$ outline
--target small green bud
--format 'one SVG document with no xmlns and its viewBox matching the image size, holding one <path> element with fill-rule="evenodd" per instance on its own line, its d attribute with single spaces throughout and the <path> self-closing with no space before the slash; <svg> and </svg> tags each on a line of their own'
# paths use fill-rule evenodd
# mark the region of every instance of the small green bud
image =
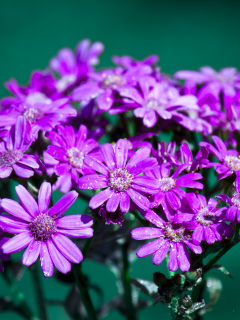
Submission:
<svg viewBox="0 0 240 320">
<path fill-rule="evenodd" d="M 163 285 L 167 283 L 167 279 L 164 274 L 163 274 L 159 272 L 155 272 L 153 275 L 153 280 L 156 285 L 159 286 Z"/>
<path fill-rule="evenodd" d="M 185 275 L 181 274 L 175 274 L 171 279 L 175 284 L 183 286 L 185 283 L 186 278 Z"/>
</svg>

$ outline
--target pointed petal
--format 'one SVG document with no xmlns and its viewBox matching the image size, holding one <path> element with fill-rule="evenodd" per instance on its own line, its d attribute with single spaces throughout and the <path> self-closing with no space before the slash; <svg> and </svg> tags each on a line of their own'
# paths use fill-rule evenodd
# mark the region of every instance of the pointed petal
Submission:
<svg viewBox="0 0 240 320">
<path fill-rule="evenodd" d="M 161 245 L 161 246 L 157 252 L 155 252 L 152 258 L 152 260 L 153 264 L 157 265 L 161 264 L 161 263 L 165 257 L 167 253 L 170 246 L 170 242 L 166 241 Z"/>
<path fill-rule="evenodd" d="M 90 200 L 89 205 L 90 208 L 95 209 L 100 206 L 111 197 L 114 192 L 114 190 L 108 188 L 104 190 L 97 194 Z"/>
<path fill-rule="evenodd" d="M 65 216 L 55 220 L 56 225 L 58 228 L 67 229 L 76 229 L 86 227 L 91 227 L 93 223 L 93 219 L 90 216 L 86 215 L 81 215 L 77 214 L 75 215 Z"/>
<path fill-rule="evenodd" d="M 192 238 L 193 244 L 198 245 L 200 244 L 203 238 L 203 231 L 204 231 L 202 226 L 200 225 L 198 225 L 196 229 L 194 231 L 192 235 Z"/>
<path fill-rule="evenodd" d="M 41 242 L 40 241 L 36 241 L 33 239 L 28 246 L 23 255 L 22 260 L 22 264 L 26 266 L 29 266 L 33 264 L 38 258 L 40 251 L 41 246 Z"/>
<path fill-rule="evenodd" d="M 2 247 L 3 253 L 10 254 L 17 252 L 23 249 L 28 246 L 28 244 L 32 241 L 33 237 L 31 236 L 30 232 L 24 232 L 22 233 L 17 235 L 7 241 Z"/>
<path fill-rule="evenodd" d="M 128 194 L 126 193 L 128 192 L 123 192 L 121 193 L 120 208 L 121 212 L 126 213 L 129 211 L 130 207 L 130 199 Z"/>
<path fill-rule="evenodd" d="M 189 270 L 190 266 L 190 256 L 185 244 L 179 243 L 177 243 L 178 259 L 178 263 L 179 267 L 183 273 Z"/>
<path fill-rule="evenodd" d="M 113 193 L 111 197 L 107 200 L 106 209 L 109 212 L 115 212 L 117 209 L 120 202 L 121 196 L 121 194 L 119 193 Z"/>
<path fill-rule="evenodd" d="M 49 252 L 49 253 L 54 264 L 59 271 L 65 274 L 71 270 L 71 264 L 59 251 L 56 247 L 51 239 L 48 239 L 47 241 L 47 245 Z"/>
<path fill-rule="evenodd" d="M 161 238 L 160 238 L 146 244 L 139 249 L 138 250 L 136 253 L 136 255 L 139 257 L 137 258 L 142 258 L 150 255 L 158 250 L 165 241 Z"/>
<path fill-rule="evenodd" d="M 13 200 L 9 199 L 2 199 L 1 204 L 1 206 L 4 210 L 5 211 L 18 218 L 26 221 L 30 222 L 32 221 L 32 217 L 26 212 L 20 204 Z"/>
<path fill-rule="evenodd" d="M 169 270 L 175 272 L 178 268 L 178 264 L 177 253 L 178 255 L 177 249 L 177 245 L 176 243 L 172 243 L 171 246 L 169 254 L 168 267 Z"/>
<path fill-rule="evenodd" d="M 60 252 L 70 261 L 74 263 L 79 263 L 83 260 L 83 256 L 81 251 L 79 249 L 71 240 L 64 236 L 58 233 L 55 233 L 52 237 L 52 239 L 55 245 Z"/>
<path fill-rule="evenodd" d="M 48 207 L 51 199 L 51 184 L 47 182 L 43 182 L 39 190 L 38 199 L 39 211 L 42 213 L 46 213 L 48 211 Z"/>
<path fill-rule="evenodd" d="M 54 218 L 56 218 L 61 215 L 74 203 L 78 196 L 78 193 L 75 191 L 70 191 L 70 192 L 66 194 L 55 204 L 50 208 L 48 212 L 49 216 L 54 216 Z"/>
<path fill-rule="evenodd" d="M 36 217 L 39 213 L 38 206 L 35 200 L 27 190 L 26 188 L 21 185 L 19 185 L 15 187 L 15 190 L 18 198 L 22 206 L 28 214 L 29 213 L 32 217 Z"/>
<path fill-rule="evenodd" d="M 126 164 L 128 156 L 128 152 L 129 144 L 127 140 L 125 139 L 119 139 L 116 144 L 115 149 L 115 153 L 117 168 L 124 168 Z"/>
<path fill-rule="evenodd" d="M 134 229 L 131 232 L 131 237 L 136 240 L 141 240 L 157 238 L 162 236 L 163 235 L 163 231 L 161 229 L 152 227 L 142 227 Z"/>
<path fill-rule="evenodd" d="M 87 175 L 80 178 L 79 179 L 79 189 L 83 190 L 87 190 L 104 188 L 108 187 L 108 178 L 104 175 L 94 174 L 90 174 L 92 175 Z"/>
</svg>

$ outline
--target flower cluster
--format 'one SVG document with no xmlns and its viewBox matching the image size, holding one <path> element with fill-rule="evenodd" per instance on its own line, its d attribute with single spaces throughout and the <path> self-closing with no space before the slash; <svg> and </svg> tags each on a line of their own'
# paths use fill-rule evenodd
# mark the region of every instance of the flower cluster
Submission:
<svg viewBox="0 0 240 320">
<path fill-rule="evenodd" d="M 236 223 L 240 223 L 240 160 L 237 150 L 237 133 L 240 128 L 240 74 L 233 68 L 223 69 L 218 73 L 209 67 L 202 68 L 200 72 L 180 71 L 171 78 L 161 73 L 154 55 L 139 62 L 127 56 L 112 58 L 117 67 L 97 71 L 93 68 L 99 61 L 98 55 L 103 51 L 103 45 L 97 42 L 91 45 L 89 40 L 84 40 L 78 44 L 75 52 L 69 49 L 62 49 L 51 61 L 46 71 L 34 71 L 27 86 L 21 86 L 13 79 L 5 84 L 13 96 L 1 99 L 0 118 L 0 178 L 9 178 L 22 183 L 15 188 L 20 204 L 6 197 L 1 200 L 0 231 L 0 260 L 9 260 L 11 254 L 26 248 L 22 261 L 23 265 L 30 266 L 40 257 L 41 267 L 45 277 L 51 277 L 55 266 L 62 274 L 71 271 L 71 263 L 80 263 L 83 258 L 81 251 L 68 237 L 83 238 L 93 237 L 93 218 L 121 226 L 127 212 L 134 214 L 131 237 L 136 240 L 154 239 L 137 250 L 137 256 L 141 258 L 153 254 L 153 263 L 158 266 L 167 255 L 169 270 L 175 272 L 179 267 L 183 272 L 188 271 L 194 261 L 193 257 L 202 253 L 209 246 L 224 239 L 231 239 Z M 73 203 L 79 194 L 85 199 L 89 196 L 81 189 L 91 193 L 88 215 L 62 215 Z M 211 167 L 215 168 L 218 180 L 222 180 L 225 194 L 218 192 L 211 194 L 208 184 Z M 52 206 L 51 193 L 57 189 L 65 195 Z M 160 139 L 162 133 L 173 133 L 168 143 Z M 139 227 L 135 218 L 140 213 L 144 226 Z M 14 235 L 11 239 L 5 237 L 4 233 Z M 217 194 L 217 201 L 211 197 Z M 182 85 L 178 80 L 186 80 Z M 233 194 L 228 193 L 232 187 Z M 113 119 L 119 117 L 120 122 Z M 38 205 L 36 199 L 38 193 Z"/>
</svg>

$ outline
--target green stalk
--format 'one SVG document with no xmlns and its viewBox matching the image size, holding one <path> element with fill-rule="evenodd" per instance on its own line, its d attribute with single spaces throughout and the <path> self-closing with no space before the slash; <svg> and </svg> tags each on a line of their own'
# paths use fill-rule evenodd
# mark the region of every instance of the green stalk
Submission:
<svg viewBox="0 0 240 320">
<path fill-rule="evenodd" d="M 93 239 L 93 237 L 90 238 L 89 237 L 85 243 L 84 248 L 83 246 L 82 253 L 84 257 L 85 257 L 90 247 L 91 243 Z M 98 223 L 99 222 L 95 221 L 92 227 L 94 231 L 95 232 L 97 228 L 98 224 Z"/>
<path fill-rule="evenodd" d="M 226 245 L 213 259 L 204 266 L 203 271 L 204 273 L 208 272 L 213 265 L 228 251 L 235 245 L 233 244 L 228 244 L 230 245 Z"/>
<path fill-rule="evenodd" d="M 124 290 L 124 296 L 127 314 L 127 319 L 130 320 L 136 320 L 132 298 L 131 284 L 130 281 L 129 263 L 128 256 L 128 241 L 121 246 L 122 248 L 123 269 L 122 272 L 122 279 Z"/>
<path fill-rule="evenodd" d="M 32 320 L 36 320 L 36 317 L 34 317 L 33 313 L 25 300 L 24 295 L 19 291 L 17 287 L 12 280 L 6 270 L 5 272 L 1 273 L 11 292 L 12 293 L 15 304 L 20 308 L 22 313 L 27 319 Z"/>
<path fill-rule="evenodd" d="M 38 271 L 37 265 L 33 265 L 30 269 L 32 276 L 34 288 L 34 290 L 36 297 L 36 301 L 38 310 L 38 314 L 41 320 L 46 320 L 48 319 L 46 307 L 44 297 L 43 291 L 39 274 L 39 269 Z"/>
<path fill-rule="evenodd" d="M 169 254 L 167 254 L 165 258 L 166 263 L 169 275 L 170 278 L 176 274 L 168 269 L 168 268 Z"/>
<path fill-rule="evenodd" d="M 97 320 L 97 317 L 91 300 L 86 284 L 84 277 L 83 273 L 82 275 L 81 265 L 72 264 L 72 269 L 75 279 L 75 280 L 80 292 L 81 298 L 87 312 L 88 318 L 88 320 Z"/>
</svg>

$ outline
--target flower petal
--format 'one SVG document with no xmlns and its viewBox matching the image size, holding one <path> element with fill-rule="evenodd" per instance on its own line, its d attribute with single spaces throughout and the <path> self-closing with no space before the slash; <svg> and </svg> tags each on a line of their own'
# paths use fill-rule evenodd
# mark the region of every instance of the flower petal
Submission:
<svg viewBox="0 0 240 320">
<path fill-rule="evenodd" d="M 162 236 L 163 235 L 163 231 L 161 229 L 152 227 L 142 227 L 134 229 L 131 232 L 131 237 L 136 240 L 141 240 L 157 238 Z"/>
<path fill-rule="evenodd" d="M 57 233 L 52 236 L 52 239 L 55 245 L 60 252 L 70 261 L 74 263 L 79 263 L 83 260 L 83 256 L 81 251 L 79 249 L 71 240 L 64 236 L 58 233 Z"/>
<path fill-rule="evenodd" d="M 126 167 L 130 172 L 131 174 L 131 169 L 135 169 L 138 165 L 138 163 L 144 160 L 149 157 L 150 153 L 151 153 L 151 149 L 150 149 L 146 147 L 142 147 L 133 155 L 127 164 Z"/>
<path fill-rule="evenodd" d="M 203 238 L 203 231 L 204 231 L 202 226 L 200 225 L 198 225 L 196 229 L 194 231 L 192 235 L 192 238 L 193 244 L 198 245 L 200 244 Z"/>
<path fill-rule="evenodd" d="M 164 241 L 164 242 L 161 246 L 157 252 L 155 252 L 152 258 L 152 260 L 153 264 L 157 265 L 161 264 L 161 263 L 165 257 L 167 253 L 170 246 L 170 242 L 168 241 Z"/>
<path fill-rule="evenodd" d="M 41 246 L 41 242 L 40 241 L 36 241 L 33 239 L 28 246 L 23 255 L 22 260 L 22 264 L 26 266 L 29 266 L 33 264 L 38 258 L 40 251 Z"/>
<path fill-rule="evenodd" d="M 108 188 L 104 190 L 97 194 L 90 200 L 89 205 L 90 208 L 95 209 L 100 206 L 112 196 L 114 192 L 114 190 Z"/>
<path fill-rule="evenodd" d="M 42 213 L 46 213 L 48 211 L 48 207 L 51 199 L 51 184 L 47 182 L 43 182 L 39 190 L 38 199 L 39 211 Z"/>
<path fill-rule="evenodd" d="M 109 212 L 115 212 L 117 209 L 120 202 L 121 196 L 121 194 L 119 193 L 113 193 L 111 197 L 107 200 L 106 209 Z"/>
<path fill-rule="evenodd" d="M 179 243 L 177 243 L 178 258 L 177 256 L 178 262 L 179 267 L 183 273 L 189 270 L 190 266 L 190 256 L 185 244 Z"/>
<path fill-rule="evenodd" d="M 201 254 L 202 252 L 202 250 L 201 246 L 197 245 L 195 245 L 192 243 L 188 241 L 184 241 L 184 242 L 193 252 L 197 254 Z"/>
<path fill-rule="evenodd" d="M 47 241 L 47 245 L 49 252 L 49 253 L 54 264 L 59 271 L 65 274 L 71 270 L 71 264 L 58 250 L 51 239 L 48 239 Z"/>
<path fill-rule="evenodd" d="M 90 174 L 92 175 L 81 176 L 83 177 L 79 178 L 79 189 L 83 190 L 87 190 L 104 188 L 108 187 L 108 178 L 104 175 L 94 174 Z"/>
<path fill-rule="evenodd" d="M 123 192 L 121 193 L 120 208 L 121 212 L 126 213 L 129 211 L 130 207 L 130 199 L 128 194 L 126 193 L 128 192 Z"/>
<path fill-rule="evenodd" d="M 86 227 L 86 228 L 92 226 L 93 222 L 93 220 L 90 216 L 86 215 L 81 215 L 77 214 L 75 215 L 65 216 L 55 220 L 55 223 L 58 228 L 67 229 L 76 229 Z"/>
<path fill-rule="evenodd" d="M 22 206 L 28 214 L 29 213 L 32 217 L 36 217 L 39 213 L 39 211 L 37 203 L 35 200 L 23 185 L 19 185 L 15 187 L 15 190 L 18 198 Z"/>
<path fill-rule="evenodd" d="M 47 243 L 42 241 L 41 243 L 40 254 L 40 261 L 41 267 L 44 277 L 51 277 L 53 274 L 54 270 L 54 266 L 50 255 L 49 252 L 48 248 Z"/>
<path fill-rule="evenodd" d="M 166 192 L 166 197 L 168 202 L 171 207 L 175 210 L 179 209 L 181 206 L 181 202 L 177 195 L 173 192 L 170 190 Z"/>
<path fill-rule="evenodd" d="M 136 253 L 136 255 L 139 257 L 137 258 L 142 258 L 150 255 L 158 250 L 165 241 L 161 238 L 160 238 L 146 244 L 139 249 L 138 250 Z"/>
<path fill-rule="evenodd" d="M 80 229 L 80 228 L 78 229 L 65 230 L 63 229 L 58 229 L 58 232 L 69 237 L 78 238 L 88 238 L 93 236 L 93 229 L 91 228 L 84 228 Z"/>
<path fill-rule="evenodd" d="M 2 199 L 1 204 L 1 206 L 4 210 L 5 211 L 18 218 L 26 221 L 30 222 L 32 221 L 32 217 L 26 212 L 20 204 L 13 200 L 9 199 Z"/>
<path fill-rule="evenodd" d="M 20 177 L 25 178 L 29 178 L 34 175 L 34 171 L 27 166 L 19 163 L 16 163 L 12 165 L 12 167 L 14 170 L 17 176 L 18 175 Z"/>
<path fill-rule="evenodd" d="M 30 233 L 31 232 L 24 232 L 22 233 L 17 235 L 7 241 L 2 247 L 3 253 L 10 254 L 17 252 L 25 248 L 31 242 L 33 238 Z"/>
<path fill-rule="evenodd" d="M 101 173 L 106 176 L 108 176 L 109 172 L 109 170 L 103 163 L 98 160 L 94 158 L 89 155 L 84 158 L 84 163 L 91 168 L 96 171 Z"/>
<path fill-rule="evenodd" d="M 128 156 L 129 143 L 128 142 L 126 139 L 119 139 L 116 144 L 115 147 L 115 153 L 117 168 L 123 168 L 125 167 Z"/>
<path fill-rule="evenodd" d="M 126 190 L 126 191 L 130 197 L 140 208 L 144 209 L 148 209 L 150 206 L 150 202 L 147 197 L 146 197 L 142 194 L 141 193 L 136 191 L 131 188 L 130 188 Z"/>
<path fill-rule="evenodd" d="M 5 232 L 16 234 L 29 231 L 28 227 L 28 223 L 27 223 L 23 220 L 17 218 L 13 216 L 7 215 L 0 215 L 0 224 L 3 228 Z"/>
<path fill-rule="evenodd" d="M 109 169 L 111 170 L 115 169 L 116 165 L 116 161 L 115 157 L 114 150 L 111 144 L 107 143 L 107 144 L 102 145 L 100 151 L 101 149 L 101 151 L 104 161 Z"/>
<path fill-rule="evenodd" d="M 61 215 L 74 203 L 78 196 L 78 193 L 75 191 L 70 191 L 70 192 L 66 194 L 55 204 L 50 208 L 48 212 L 49 216 L 56 216 L 53 218 L 57 219 L 56 218 Z"/>
<path fill-rule="evenodd" d="M 168 267 L 169 270 L 175 272 L 178 268 L 177 249 L 177 245 L 176 243 L 172 243 L 171 246 L 169 254 Z"/>
</svg>

